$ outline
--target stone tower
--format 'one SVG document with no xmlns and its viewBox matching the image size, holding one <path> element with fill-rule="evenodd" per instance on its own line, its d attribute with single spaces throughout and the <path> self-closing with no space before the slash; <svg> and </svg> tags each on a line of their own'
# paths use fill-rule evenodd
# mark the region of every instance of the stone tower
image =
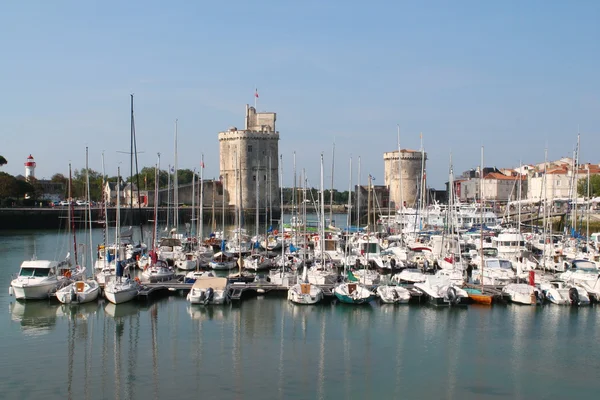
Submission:
<svg viewBox="0 0 600 400">
<path fill-rule="evenodd" d="M 272 209 L 279 209 L 280 198 L 279 189 L 279 157 L 278 148 L 279 134 L 275 127 L 276 113 L 268 112 L 256 112 L 256 108 L 246 105 L 245 127 L 241 130 L 235 127 L 219 133 L 220 155 L 220 174 L 223 182 L 227 204 L 232 205 L 241 205 L 243 209 L 256 209 L 256 188 L 258 179 L 259 203 L 259 209 L 265 209 L 271 200 Z M 238 171 L 238 177 L 236 180 L 236 163 Z"/>
<path fill-rule="evenodd" d="M 426 153 L 422 153 L 418 151 L 403 149 L 400 152 L 402 180 L 402 196 L 406 206 L 411 207 L 415 206 L 421 181 L 421 169 L 426 172 L 425 163 L 427 157 Z M 399 166 L 399 153 L 396 149 L 396 151 L 384 153 L 384 184 L 389 187 L 390 193 L 390 198 L 397 208 L 401 204 L 399 187 L 400 183 L 400 176 L 398 172 Z"/>
</svg>

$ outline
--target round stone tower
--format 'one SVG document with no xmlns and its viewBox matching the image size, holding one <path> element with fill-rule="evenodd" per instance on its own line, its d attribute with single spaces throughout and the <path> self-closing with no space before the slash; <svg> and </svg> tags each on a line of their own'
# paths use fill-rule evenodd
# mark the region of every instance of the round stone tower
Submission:
<svg viewBox="0 0 600 400">
<path fill-rule="evenodd" d="M 400 150 L 400 163 L 399 160 L 398 151 L 388 152 L 384 153 L 384 184 L 389 187 L 391 200 L 398 210 L 401 203 L 401 194 L 406 207 L 413 207 L 417 202 L 417 197 L 419 193 L 419 187 L 421 184 L 421 170 L 426 171 L 426 164 L 427 154 L 419 151 L 404 149 Z M 402 174 L 402 194 L 399 189 L 400 183 L 399 166 Z"/>
<path fill-rule="evenodd" d="M 227 131 L 219 133 L 220 155 L 220 173 L 225 190 L 224 194 L 227 204 L 240 206 L 244 209 L 256 209 L 256 190 L 258 185 L 259 209 L 265 209 L 270 203 L 272 208 L 279 210 L 280 197 L 279 190 L 279 156 L 278 149 L 279 133 L 275 129 L 276 113 L 256 112 L 255 108 L 246 105 L 245 129 L 241 130 L 233 126 Z"/>
</svg>

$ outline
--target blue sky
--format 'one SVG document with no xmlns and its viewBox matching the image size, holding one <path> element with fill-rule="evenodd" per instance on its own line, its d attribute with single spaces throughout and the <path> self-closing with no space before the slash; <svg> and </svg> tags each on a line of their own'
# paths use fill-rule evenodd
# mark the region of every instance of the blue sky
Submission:
<svg viewBox="0 0 600 400">
<path fill-rule="evenodd" d="M 396 150 L 396 126 L 400 123 L 402 148 L 419 149 L 421 131 L 428 156 L 428 184 L 441 189 L 447 178 L 451 151 L 456 173 L 478 166 L 481 146 L 485 146 L 486 165 L 508 167 L 543 161 L 546 145 L 551 159 L 573 154 L 578 126 L 582 137 L 581 161 L 600 162 L 600 1 L 469 1 L 408 1 L 347 1 L 230 1 L 224 2 L 160 1 L 38 1 L 4 2 L 0 7 L 0 48 L 3 55 L 0 64 L 0 152 L 10 163 L 1 169 L 12 174 L 23 173 L 23 163 L 30 152 L 36 157 L 38 178 L 68 171 L 69 160 L 76 169 L 84 166 L 86 145 L 90 147 L 90 167 L 101 171 L 101 152 L 105 152 L 107 174 L 115 176 L 117 167 L 129 168 L 127 156 L 116 152 L 129 150 L 129 93 L 134 93 L 140 165 L 152 165 L 161 151 L 161 165 L 173 164 L 174 119 L 179 119 L 179 167 L 199 168 L 201 152 L 205 154 L 205 177 L 219 176 L 217 133 L 231 126 L 243 126 L 245 103 L 252 104 L 255 86 L 259 89 L 259 111 L 277 111 L 284 166 L 284 183 L 291 186 L 292 154 L 295 150 L 298 170 L 306 168 L 310 185 L 319 186 L 319 152 L 325 152 L 326 182 L 330 182 L 331 147 L 336 142 L 335 187 L 348 188 L 348 159 L 352 156 L 356 178 L 357 156 L 361 156 L 363 184 L 369 172 L 383 185 L 383 152 Z"/>
</svg>

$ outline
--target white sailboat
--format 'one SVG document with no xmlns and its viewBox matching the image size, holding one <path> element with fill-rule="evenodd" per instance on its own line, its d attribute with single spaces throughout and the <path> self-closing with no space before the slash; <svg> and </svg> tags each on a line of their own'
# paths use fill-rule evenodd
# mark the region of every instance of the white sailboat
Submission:
<svg viewBox="0 0 600 400">
<path fill-rule="evenodd" d="M 93 279 L 89 279 L 85 280 L 77 280 L 62 288 L 56 291 L 56 297 L 61 303 L 66 304 L 75 303 L 80 304 L 95 301 L 99 295 L 100 289 L 98 282 Z M 92 250 L 91 223 L 91 212 L 89 184 L 88 151 L 86 147 L 86 172 L 87 212 L 89 240 L 88 247 L 90 250 L 90 263 L 93 258 Z"/>
</svg>

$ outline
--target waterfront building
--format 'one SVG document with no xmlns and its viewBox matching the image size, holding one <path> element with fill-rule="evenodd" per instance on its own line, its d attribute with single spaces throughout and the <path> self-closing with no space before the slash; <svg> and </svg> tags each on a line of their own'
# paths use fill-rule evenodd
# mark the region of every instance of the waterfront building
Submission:
<svg viewBox="0 0 600 400">
<path fill-rule="evenodd" d="M 581 165 L 575 171 L 575 176 L 573 176 L 573 170 L 572 165 L 566 162 L 558 164 L 554 163 L 549 163 L 545 170 L 543 164 L 530 172 L 528 179 L 529 184 L 528 189 L 528 199 L 535 200 L 545 199 L 565 200 L 571 198 L 579 180 L 587 178 L 588 172 L 591 176 L 600 174 L 600 166 L 597 164 L 589 164 Z"/>
<path fill-rule="evenodd" d="M 244 209 L 254 209 L 256 205 L 256 194 L 257 180 L 259 180 L 259 207 L 263 208 L 270 203 L 274 209 L 279 209 L 279 154 L 278 150 L 279 132 L 275 129 L 276 113 L 270 112 L 257 112 L 255 108 L 246 105 L 246 112 L 244 130 L 233 127 L 226 131 L 219 133 L 220 161 L 220 175 L 225 189 L 224 194 L 228 206 L 240 206 Z"/>
<path fill-rule="evenodd" d="M 399 154 L 398 150 L 384 153 L 384 183 L 389 189 L 390 198 L 393 204 L 397 209 L 403 200 L 406 207 L 412 207 L 416 205 L 419 196 L 422 191 L 420 188 L 422 184 L 426 188 L 425 177 L 421 179 L 426 170 L 427 153 L 419 151 L 405 149 L 401 149 Z M 402 182 L 402 190 L 400 190 L 400 182 Z"/>
</svg>

